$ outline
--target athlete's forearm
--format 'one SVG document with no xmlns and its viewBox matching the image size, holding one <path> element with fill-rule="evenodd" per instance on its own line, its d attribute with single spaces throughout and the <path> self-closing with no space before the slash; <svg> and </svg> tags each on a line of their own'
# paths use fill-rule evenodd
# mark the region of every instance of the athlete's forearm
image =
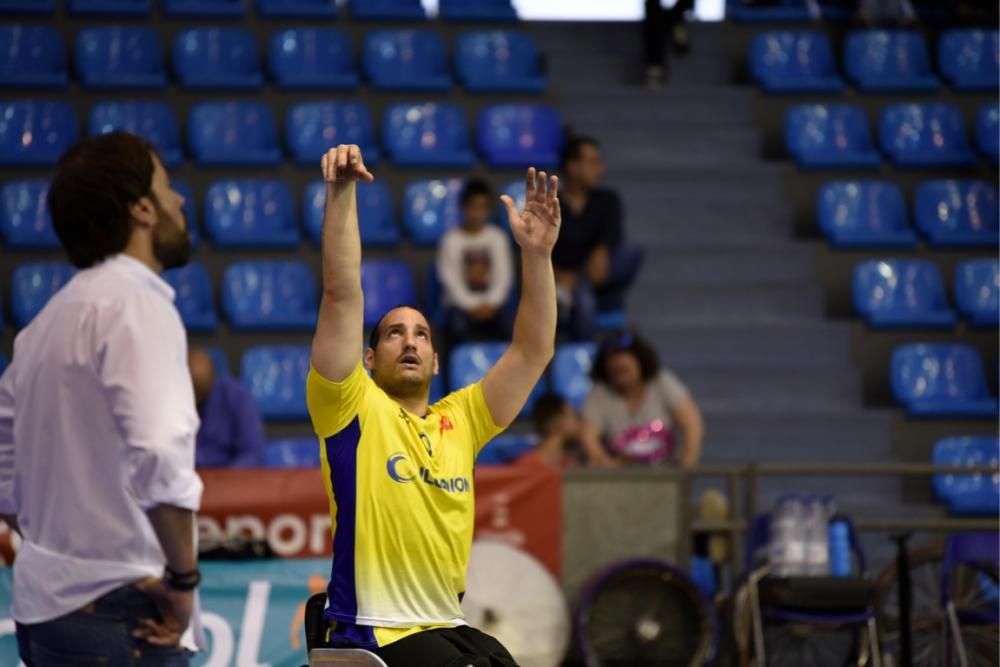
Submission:
<svg viewBox="0 0 1000 667">
<path fill-rule="evenodd" d="M 541 254 L 522 252 L 522 290 L 514 327 L 512 345 L 525 359 L 530 360 L 544 368 L 550 361 L 554 353 L 557 318 L 557 309 L 555 279 L 550 253 Z"/>
<path fill-rule="evenodd" d="M 361 296 L 360 277 L 361 247 L 357 210 L 355 181 L 333 183 L 328 185 L 321 238 L 323 291 L 325 295 L 329 295 L 334 298 L 347 299 Z"/>
</svg>

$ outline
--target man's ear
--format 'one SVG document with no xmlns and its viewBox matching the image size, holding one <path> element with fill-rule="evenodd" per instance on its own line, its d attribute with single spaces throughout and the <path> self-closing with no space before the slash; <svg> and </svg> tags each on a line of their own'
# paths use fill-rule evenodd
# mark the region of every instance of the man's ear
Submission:
<svg viewBox="0 0 1000 667">
<path fill-rule="evenodd" d="M 374 367 L 374 352 L 370 347 L 366 349 L 364 355 L 364 362 L 365 366 L 368 371 L 373 371 Z"/>
<path fill-rule="evenodd" d="M 150 197 L 144 196 L 129 206 L 129 214 L 136 221 L 138 225 L 147 228 L 151 228 L 156 225 L 157 219 L 156 210 Z"/>
<path fill-rule="evenodd" d="M 439 366 L 439 358 L 437 353 L 435 351 L 433 359 L 433 375 L 438 375 L 440 371 Z"/>
</svg>

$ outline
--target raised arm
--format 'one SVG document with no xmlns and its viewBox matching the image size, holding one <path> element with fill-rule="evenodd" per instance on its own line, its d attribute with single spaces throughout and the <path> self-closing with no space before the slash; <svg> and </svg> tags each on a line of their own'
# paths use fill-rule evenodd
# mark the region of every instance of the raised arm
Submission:
<svg viewBox="0 0 1000 667">
<path fill-rule="evenodd" d="M 483 380 L 483 393 L 490 412 L 497 425 L 505 428 L 515 419 L 553 356 L 557 319 L 556 293 L 551 253 L 559 232 L 561 217 L 557 195 L 558 179 L 554 176 L 548 180 L 544 172 L 538 174 L 533 167 L 527 173 L 525 210 L 519 213 L 510 197 L 505 195 L 501 198 L 507 210 L 512 232 L 521 249 L 522 267 L 522 289 L 511 345 Z"/>
<path fill-rule="evenodd" d="M 359 147 L 355 145 L 341 145 L 328 151 L 322 158 L 322 173 L 327 185 L 326 201 L 321 236 L 322 268 L 322 294 L 316 330 L 312 346 L 312 363 L 317 372 L 328 380 L 337 382 L 346 378 L 358 363 L 363 339 L 363 299 L 360 278 L 361 246 L 357 212 L 356 181 L 372 182 L 374 178 L 364 165 Z"/>
</svg>

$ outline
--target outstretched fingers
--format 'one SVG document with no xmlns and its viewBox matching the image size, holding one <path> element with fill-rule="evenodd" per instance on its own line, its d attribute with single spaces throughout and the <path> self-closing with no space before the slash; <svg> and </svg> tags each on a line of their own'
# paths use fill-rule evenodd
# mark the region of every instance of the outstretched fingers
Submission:
<svg viewBox="0 0 1000 667">
<path fill-rule="evenodd" d="M 549 182 L 548 199 L 547 204 L 551 215 L 553 216 L 554 221 L 558 221 L 561 216 L 560 209 L 560 205 L 558 197 L 558 190 L 559 180 L 557 176 L 552 175 Z"/>
</svg>

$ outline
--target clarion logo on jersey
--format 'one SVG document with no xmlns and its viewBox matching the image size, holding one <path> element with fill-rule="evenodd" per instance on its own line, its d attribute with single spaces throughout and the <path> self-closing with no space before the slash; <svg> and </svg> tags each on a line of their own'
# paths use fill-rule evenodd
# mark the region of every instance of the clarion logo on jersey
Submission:
<svg viewBox="0 0 1000 667">
<path fill-rule="evenodd" d="M 426 468 L 420 468 L 420 478 L 427 484 L 434 486 L 451 493 L 464 493 L 470 491 L 470 485 L 469 480 L 465 477 L 455 477 L 447 479 L 435 479 Z"/>
<path fill-rule="evenodd" d="M 444 479 L 435 479 L 427 468 L 420 467 L 418 478 L 426 484 L 436 487 L 449 493 L 465 493 L 470 491 L 471 485 L 467 477 L 456 477 Z M 410 464 L 405 455 L 400 452 L 396 452 L 389 457 L 386 468 L 389 477 L 398 483 L 408 483 L 415 480 L 415 476 L 410 473 Z"/>
</svg>

